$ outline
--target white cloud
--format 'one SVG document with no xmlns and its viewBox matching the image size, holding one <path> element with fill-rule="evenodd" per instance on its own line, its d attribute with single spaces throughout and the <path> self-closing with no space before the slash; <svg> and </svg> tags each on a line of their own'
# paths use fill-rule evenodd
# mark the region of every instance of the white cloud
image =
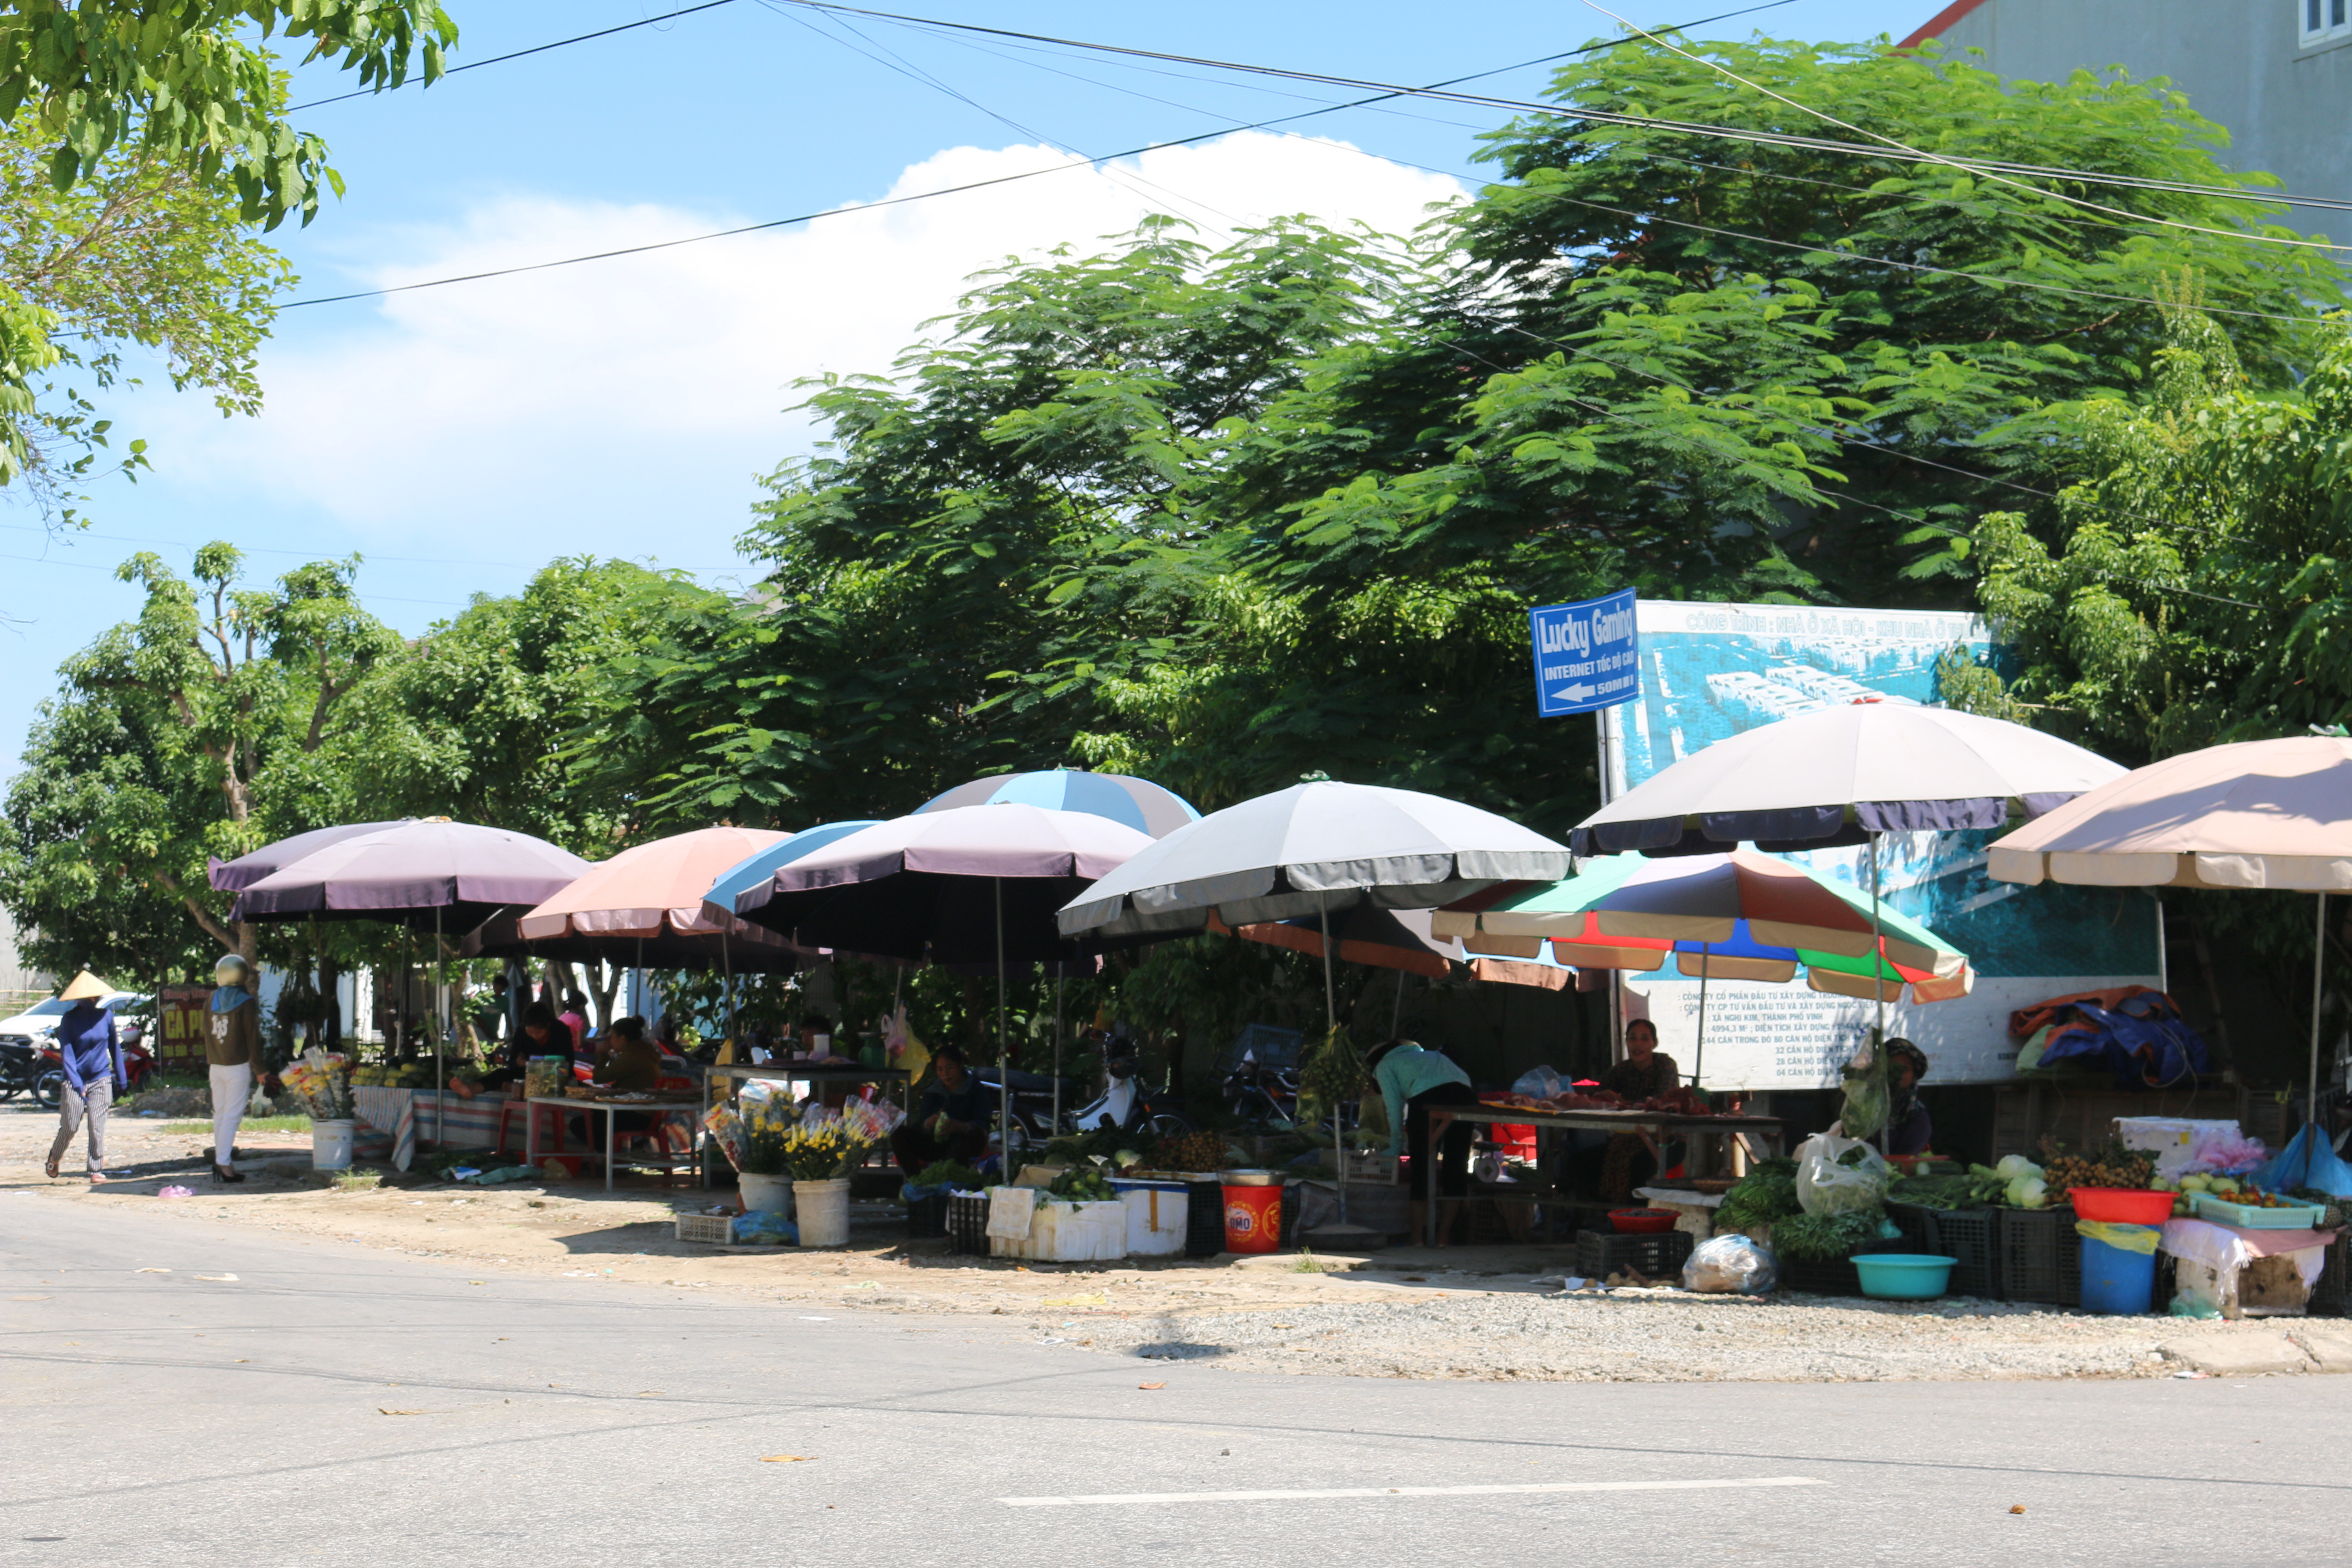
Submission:
<svg viewBox="0 0 2352 1568">
<path fill-rule="evenodd" d="M 260 419 L 223 424 L 151 405 L 139 415 L 174 484 L 329 520 L 358 539 L 482 545 L 500 536 L 503 551 L 646 550 L 614 534 L 693 511 L 692 543 L 660 546 L 672 561 L 711 555 L 741 522 L 751 476 L 805 443 L 809 432 L 784 412 L 794 379 L 821 372 L 882 373 L 926 320 L 949 310 L 966 276 L 1013 254 L 1034 256 L 1063 242 L 1088 250 L 1159 206 L 1197 222 L 1213 242 L 1219 226 L 1300 212 L 1402 234 L 1424 220 L 1428 205 L 1460 195 L 1456 182 L 1310 139 L 1244 132 L 1209 144 L 1154 152 L 1101 175 L 1078 167 L 967 194 L 830 216 L 804 227 L 297 312 L 263 363 L 269 407 Z M 402 256 L 366 275 L 380 287 L 642 244 L 758 220 L 737 215 L 523 196 L 478 205 L 456 226 L 387 236 L 383 248 Z M 1058 153 L 1036 147 L 950 149 L 906 170 L 888 194 L 904 195 L 1068 162 Z"/>
</svg>

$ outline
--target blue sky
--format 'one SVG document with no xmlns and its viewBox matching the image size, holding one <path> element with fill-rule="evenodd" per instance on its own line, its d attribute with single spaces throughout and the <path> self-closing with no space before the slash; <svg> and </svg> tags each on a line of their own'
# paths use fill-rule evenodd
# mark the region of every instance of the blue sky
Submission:
<svg viewBox="0 0 2352 1568">
<path fill-rule="evenodd" d="M 977 267 L 1124 229 L 1147 211 L 1177 212 L 1208 231 L 1289 211 L 1402 229 L 1477 178 L 1468 158 L 1499 112 L 1409 100 L 1088 170 L 1078 166 L 1006 186 L 632 258 L 283 313 L 261 367 L 269 405 L 258 419 L 223 421 L 200 396 L 147 389 L 112 401 L 120 436 L 148 438 L 154 473 L 96 490 L 85 533 L 50 540 L 24 507 L 0 512 L 0 770 L 7 772 L 59 659 L 137 606 L 110 569 L 143 547 L 184 569 L 191 546 L 221 537 L 246 548 L 257 578 L 319 556 L 364 555 L 361 588 L 372 608 L 405 632 L 418 633 L 478 592 L 509 593 L 555 554 L 626 555 L 729 581 L 759 476 L 808 444 L 790 384 L 811 374 L 880 372 Z M 1291 113 L 1353 94 L 1180 66 L 1117 62 L 861 19 L 853 26 L 765 0 L 733 0 L 701 14 L 297 117 L 329 141 L 350 191 L 309 229 L 278 237 L 303 277 L 294 300 L 540 260 L 874 201 Z M 1033 32 L 1386 81 L 1425 82 L 1486 70 L 1612 35 L 1615 25 L 1583 3 L 1475 0 L 1440 9 L 1381 0 L 1207 1 L 1131 11 L 1059 0 L 929 0 L 920 14 Z M 460 64 L 679 8 L 682 0 L 447 0 L 464 33 Z M 1937 6 L 1792 0 L 1696 31 L 1843 41 L 1908 31 Z M 1690 22 L 1740 1 L 1607 3 L 1642 25 Z M 1547 75 L 1533 68 L 1484 79 L 1476 90 L 1530 98 Z M 296 101 L 348 89 L 331 71 L 299 79 Z"/>
</svg>

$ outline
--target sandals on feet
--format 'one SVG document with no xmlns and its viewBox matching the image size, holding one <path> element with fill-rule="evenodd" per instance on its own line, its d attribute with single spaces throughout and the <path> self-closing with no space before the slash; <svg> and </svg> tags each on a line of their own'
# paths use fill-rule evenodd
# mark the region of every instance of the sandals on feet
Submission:
<svg viewBox="0 0 2352 1568">
<path fill-rule="evenodd" d="M 58 1179 L 60 1175 L 59 1160 L 51 1157 L 45 1163 L 46 1175 L 51 1179 Z"/>
</svg>

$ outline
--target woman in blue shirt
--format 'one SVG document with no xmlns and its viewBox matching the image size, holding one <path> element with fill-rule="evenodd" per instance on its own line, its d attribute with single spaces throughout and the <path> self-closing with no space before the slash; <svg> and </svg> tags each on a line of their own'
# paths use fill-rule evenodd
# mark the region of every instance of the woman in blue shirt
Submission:
<svg viewBox="0 0 2352 1568">
<path fill-rule="evenodd" d="M 112 993 L 104 983 L 84 970 L 60 993 L 60 999 L 76 1004 L 59 1019 L 53 1040 L 61 1056 L 64 1081 L 60 1100 L 60 1127 L 46 1160 L 46 1173 L 53 1179 L 60 1174 L 60 1163 L 78 1131 L 87 1123 L 87 1168 L 91 1184 L 104 1184 L 104 1138 L 114 1087 L 122 1071 L 122 1057 L 114 1018 L 102 1001 Z"/>
<path fill-rule="evenodd" d="M 1478 1104 L 1467 1074 L 1448 1057 L 1411 1041 L 1392 1038 L 1371 1048 L 1365 1058 L 1386 1105 L 1390 1132 L 1389 1153 L 1410 1153 L 1409 1216 L 1415 1240 L 1424 1235 L 1433 1167 L 1429 1107 Z M 1468 1156 L 1475 1129 L 1471 1122 L 1456 1121 L 1447 1128 L 1441 1153 L 1443 1167 L 1436 1184 L 1440 1203 L 1440 1225 L 1448 1240 L 1468 1187 Z"/>
</svg>

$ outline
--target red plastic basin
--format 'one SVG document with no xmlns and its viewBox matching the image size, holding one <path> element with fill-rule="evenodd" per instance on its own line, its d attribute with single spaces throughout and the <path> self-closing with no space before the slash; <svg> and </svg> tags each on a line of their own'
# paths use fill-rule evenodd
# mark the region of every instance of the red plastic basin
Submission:
<svg viewBox="0 0 2352 1568">
<path fill-rule="evenodd" d="M 2175 1194 L 2157 1190 L 2081 1188 L 2071 1189 L 2070 1201 L 2079 1219 L 2158 1226 L 2173 1216 Z"/>
<path fill-rule="evenodd" d="M 1678 1216 L 1675 1211 L 1641 1208 L 1611 1211 L 1610 1217 L 1615 1231 L 1623 1234 L 1654 1234 L 1668 1232 L 1675 1228 Z"/>
</svg>

